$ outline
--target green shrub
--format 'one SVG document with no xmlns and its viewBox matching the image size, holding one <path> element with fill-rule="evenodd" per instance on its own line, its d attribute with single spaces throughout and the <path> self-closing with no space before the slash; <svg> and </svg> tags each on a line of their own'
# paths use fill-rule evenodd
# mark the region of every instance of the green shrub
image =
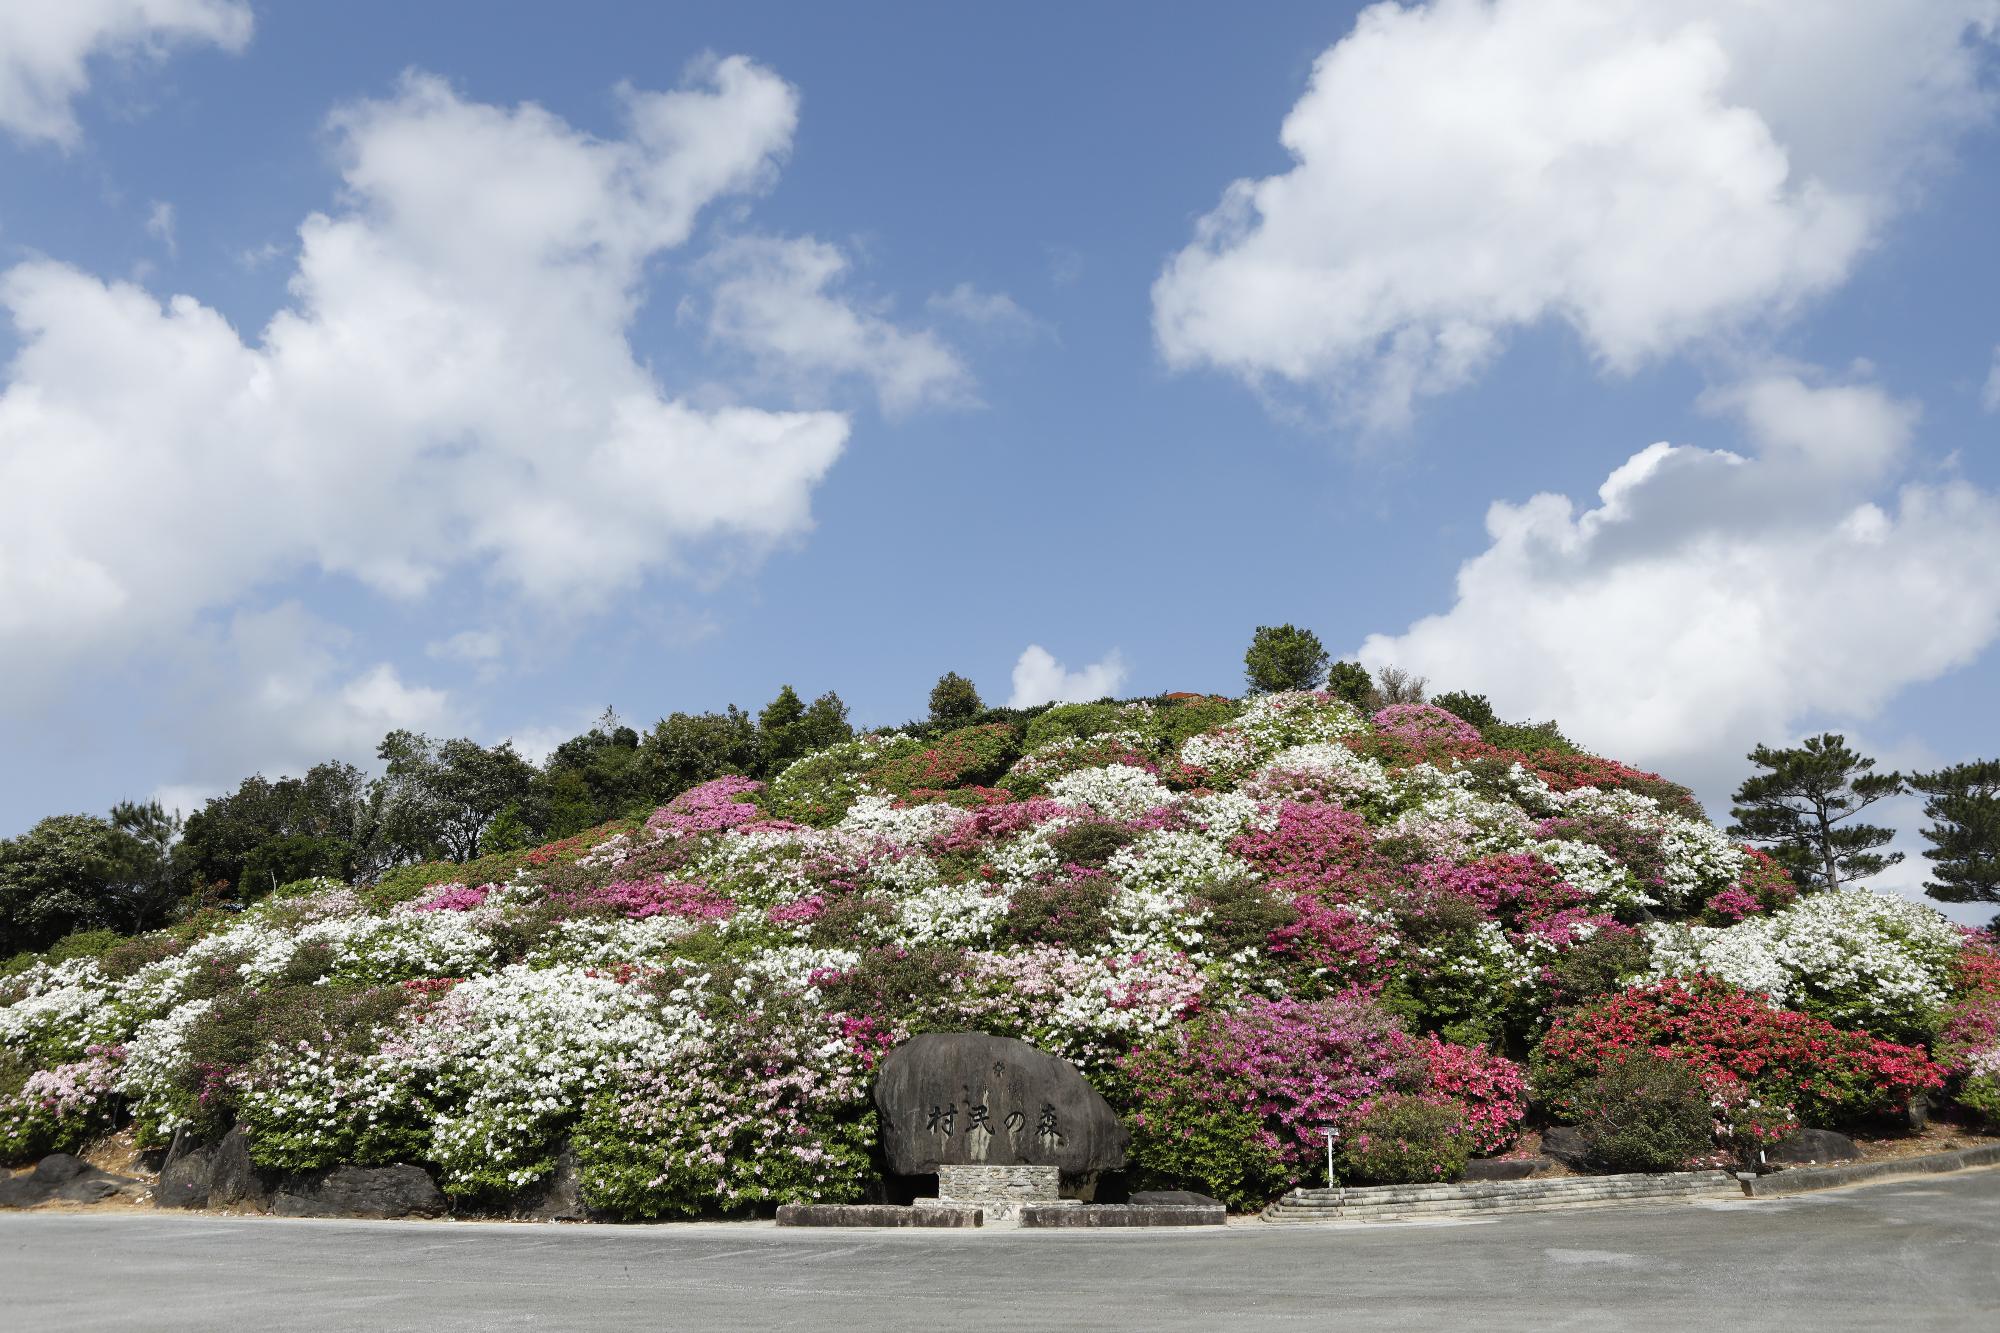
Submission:
<svg viewBox="0 0 2000 1333">
<path fill-rule="evenodd" d="M 1459 691 L 1452 691 L 1434 696 L 1430 701 L 1434 706 L 1444 709 L 1477 729 L 1481 729 L 1498 724 L 1498 719 L 1489 700 L 1482 694 Z"/>
<path fill-rule="evenodd" d="M 1062 739 L 1083 740 L 1111 732 L 1136 729 L 1137 712 L 1126 705 L 1105 702 L 1068 704 L 1052 707 L 1032 719 L 1025 730 L 1024 749 L 1031 751 Z"/>
<path fill-rule="evenodd" d="M 1613 1172 L 1656 1172 L 1677 1170 L 1712 1144 L 1713 1116 L 1709 1096 L 1699 1076 L 1684 1063 L 1637 1048 L 1610 1065 L 1576 1095 L 1577 1125 L 1592 1156 Z"/>
<path fill-rule="evenodd" d="M 1082 950 L 1110 942 L 1112 924 L 1108 911 L 1117 893 L 1117 882 L 1107 875 L 1084 875 L 1045 884 L 1026 884 L 1014 892 L 1008 911 L 995 926 L 996 941 L 1008 946 L 1048 943 Z"/>
<path fill-rule="evenodd" d="M 1068 827 L 1049 838 L 1049 846 L 1057 856 L 1059 864 L 1080 866 L 1091 869 L 1103 869 L 1113 855 L 1138 839 L 1138 833 L 1120 824 L 1097 822 L 1083 822 Z"/>
<path fill-rule="evenodd" d="M 1340 1146 L 1343 1177 L 1375 1184 L 1405 1184 L 1455 1181 L 1463 1175 L 1471 1151 L 1472 1135 L 1467 1107 L 1460 1101 L 1393 1092 L 1376 1100 L 1354 1120 Z"/>
<path fill-rule="evenodd" d="M 1543 976 L 1559 1007 L 1583 1006 L 1623 990 L 1632 981 L 1646 974 L 1652 955 L 1646 937 L 1636 931 L 1607 929 L 1567 949 L 1545 968 Z"/>
</svg>

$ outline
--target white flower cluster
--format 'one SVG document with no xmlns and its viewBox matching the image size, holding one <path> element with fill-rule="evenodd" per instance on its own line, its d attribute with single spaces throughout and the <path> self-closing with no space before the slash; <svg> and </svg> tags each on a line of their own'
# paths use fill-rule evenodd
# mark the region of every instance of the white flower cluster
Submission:
<svg viewBox="0 0 2000 1333">
<path fill-rule="evenodd" d="M 1154 809 L 1173 803 L 1174 796 L 1155 775 L 1128 765 L 1115 764 L 1078 771 L 1066 775 L 1050 783 L 1050 795 L 1065 804 L 1088 807 L 1107 819 L 1119 820 L 1136 818 Z"/>
<path fill-rule="evenodd" d="M 1919 1029 L 1950 997 L 1950 965 L 1960 943 L 1957 929 L 1928 907 L 1861 888 L 1809 895 L 1784 911 L 1752 917 L 1725 928 L 1663 923 L 1648 927 L 1654 976 L 1689 975 L 1699 970 L 1769 996 L 1776 1004 L 1802 1006 L 1836 1023 L 1903 1030 Z"/>
</svg>

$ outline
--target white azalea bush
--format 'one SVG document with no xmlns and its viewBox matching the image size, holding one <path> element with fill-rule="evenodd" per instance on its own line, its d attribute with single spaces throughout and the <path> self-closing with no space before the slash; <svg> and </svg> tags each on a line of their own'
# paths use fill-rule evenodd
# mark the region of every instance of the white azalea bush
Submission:
<svg viewBox="0 0 2000 1333">
<path fill-rule="evenodd" d="M 880 1181 L 869 1081 L 882 1054 L 917 1032 L 976 1028 L 1021 1037 L 1075 1062 L 1125 1109 L 1180 1104 L 1149 1082 L 1187 1045 L 1265 1027 L 1375 1033 L 1360 1045 L 1324 1035 L 1327 1050 L 1394 1049 L 1396 1073 L 1360 1071 L 1349 1087 L 1423 1088 L 1476 1106 L 1485 1147 L 1503 1146 L 1525 1110 L 1516 1055 L 1540 1042 L 1552 1013 L 1644 979 L 1695 972 L 1847 1025 L 1914 1034 L 1952 998 L 1957 935 L 1931 912 L 1869 894 L 1798 901 L 1768 861 L 1731 845 L 1671 783 L 1589 755 L 1501 750 L 1441 709 L 1387 710 L 1374 722 L 1332 695 L 1292 692 L 1240 702 L 1202 697 L 1066 706 L 937 735 L 873 734 L 797 760 L 767 784 L 725 776 L 591 836 L 466 866 L 405 867 L 375 885 L 302 884 L 233 916 L 210 912 L 92 958 L 38 962 L 0 980 L 0 1150 L 16 1160 L 126 1123 L 145 1147 L 244 1127 L 255 1162 L 276 1171 L 419 1162 L 463 1208 L 504 1207 L 542 1188 L 567 1150 L 588 1203 L 613 1217 L 653 1218 L 865 1197 Z M 1191 1049 L 1242 1102 L 1191 1101 L 1184 1142 L 1254 1142 L 1276 1162 L 1297 1156 L 1272 1126 L 1367 1110 L 1350 1095 L 1261 1121 L 1255 1070 L 1224 1051 Z M 1326 1080 L 1298 1068 L 1283 1083 L 1301 1097 Z"/>
<path fill-rule="evenodd" d="M 1961 932 L 1931 908 L 1857 888 L 1807 896 L 1783 911 L 1752 917 L 1724 929 L 1684 923 L 1660 923 L 1648 928 L 1654 976 L 1708 974 L 1835 1022 L 1903 1038 L 1928 1036 L 1952 994 L 1951 971 L 1964 943 Z"/>
</svg>

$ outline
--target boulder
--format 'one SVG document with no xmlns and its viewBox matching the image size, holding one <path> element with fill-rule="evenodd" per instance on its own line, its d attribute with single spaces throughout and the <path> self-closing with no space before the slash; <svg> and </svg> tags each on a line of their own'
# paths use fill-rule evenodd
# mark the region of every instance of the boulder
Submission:
<svg viewBox="0 0 2000 1333">
<path fill-rule="evenodd" d="M 370 1168 L 350 1166 L 284 1178 L 274 1197 L 272 1211 L 281 1216 L 304 1217 L 356 1217 L 376 1219 L 439 1215 L 446 1210 L 446 1202 L 427 1172 L 411 1164 Z"/>
<path fill-rule="evenodd" d="M 136 1179 L 102 1171 L 70 1154 L 56 1153 L 43 1158 L 34 1169 L 22 1175 L 0 1179 L 0 1207 L 25 1208 L 52 1201 L 95 1203 L 119 1195 L 136 1196 L 144 1192 L 144 1183 Z"/>
<path fill-rule="evenodd" d="M 903 1175 L 933 1174 L 943 1165 L 1051 1165 L 1074 1177 L 1123 1167 L 1131 1137 L 1112 1108 L 1070 1063 L 1018 1040 L 977 1032 L 923 1034 L 892 1050 L 880 1066 L 874 1092 L 889 1169 Z"/>
<path fill-rule="evenodd" d="M 1591 1154 L 1580 1130 L 1569 1126 L 1558 1126 L 1546 1130 L 1542 1136 L 1542 1151 L 1545 1156 L 1570 1169 L 1582 1171 L 1593 1169 Z"/>
<path fill-rule="evenodd" d="M 213 1165 L 213 1150 L 205 1144 L 171 1153 L 162 1168 L 154 1196 L 156 1205 L 160 1207 L 186 1209 L 198 1209 L 208 1206 Z"/>
<path fill-rule="evenodd" d="M 1764 1150 L 1765 1162 L 1775 1165 L 1794 1165 L 1825 1164 L 1858 1160 L 1862 1154 L 1857 1144 L 1848 1136 L 1833 1131 L 1814 1128 L 1799 1128 Z"/>
<path fill-rule="evenodd" d="M 583 1221 L 589 1213 L 582 1199 L 579 1171 L 573 1150 L 566 1146 L 557 1157 L 555 1169 L 547 1179 L 523 1196 L 515 1210 L 515 1216 L 523 1219 L 545 1221 Z"/>
<path fill-rule="evenodd" d="M 1224 1207 L 1219 1201 L 1205 1194 L 1182 1190 L 1148 1190 L 1131 1193 L 1128 1203 L 1136 1207 L 1189 1206 L 1209 1208 Z"/>
<path fill-rule="evenodd" d="M 1474 1159 L 1468 1162 L 1463 1178 L 1467 1181 L 1509 1181 L 1525 1179 L 1555 1165 L 1549 1157 Z"/>
<path fill-rule="evenodd" d="M 213 1149 L 210 1163 L 207 1205 L 211 1207 L 247 1206 L 259 1210 L 268 1208 L 275 1173 L 257 1167 L 249 1155 L 246 1129 L 238 1124 Z"/>
</svg>

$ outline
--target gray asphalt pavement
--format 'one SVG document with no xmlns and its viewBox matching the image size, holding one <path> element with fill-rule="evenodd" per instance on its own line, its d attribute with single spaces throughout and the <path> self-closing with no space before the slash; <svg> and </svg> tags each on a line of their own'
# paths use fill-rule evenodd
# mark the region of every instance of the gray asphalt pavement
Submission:
<svg viewBox="0 0 2000 1333">
<path fill-rule="evenodd" d="M 1462 1224 L 1288 1229 L 1255 1225 L 1167 1232 L 860 1232 L 781 1230 L 762 1224 L 607 1227 L 318 1221 L 149 1214 L 0 1214 L 0 1327 L 15 1330 L 175 1329 L 366 1330 L 785 1328 L 981 1333 L 1048 1328 L 1687 1329 L 2000 1329 L 2000 1170 L 1984 1170 L 1781 1200 L 1688 1204 L 1522 1216 Z"/>
</svg>

